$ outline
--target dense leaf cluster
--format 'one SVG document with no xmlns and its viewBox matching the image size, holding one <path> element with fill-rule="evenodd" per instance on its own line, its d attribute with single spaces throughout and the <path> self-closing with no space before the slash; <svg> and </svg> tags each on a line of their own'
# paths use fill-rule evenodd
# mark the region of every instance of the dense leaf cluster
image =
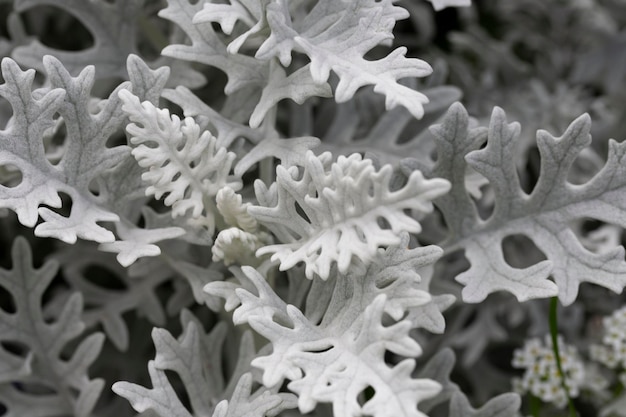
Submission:
<svg viewBox="0 0 626 417">
<path fill-rule="evenodd" d="M 617 0 L 585 1 L 353 0 L 0 0 L 0 302 L 0 416 L 81 417 L 405 416 L 410 417 L 556 415 L 563 406 L 606 417 L 624 416 L 626 372 L 615 358 L 622 322 L 603 318 L 623 304 L 626 266 L 622 235 L 626 224 L 626 145 L 610 136 L 623 137 L 626 8 Z M 547 298 L 561 301 L 560 330 L 576 365 L 576 388 L 555 376 L 561 358 L 529 341 L 548 332 Z M 551 402 L 545 386 L 558 390 L 558 402 Z M 513 366 L 526 367 L 523 381 Z"/>
</svg>

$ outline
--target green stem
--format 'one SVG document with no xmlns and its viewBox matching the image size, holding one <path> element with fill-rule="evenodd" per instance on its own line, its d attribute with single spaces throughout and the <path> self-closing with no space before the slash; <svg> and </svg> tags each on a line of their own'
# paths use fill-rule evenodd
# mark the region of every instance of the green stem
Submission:
<svg viewBox="0 0 626 417">
<path fill-rule="evenodd" d="M 624 390 L 624 387 L 618 379 L 618 381 L 614 389 L 613 390 L 613 397 L 616 398 L 620 395 L 621 395 Z"/>
<path fill-rule="evenodd" d="M 532 417 L 539 417 L 540 414 L 539 414 L 541 406 L 541 402 L 539 398 L 531 394 L 529 394 L 529 411 Z"/>
<path fill-rule="evenodd" d="M 569 394 L 569 390 L 565 380 L 565 375 L 562 368 L 557 336 L 558 332 L 558 322 L 557 317 L 558 297 L 552 297 L 550 301 L 549 320 L 550 331 L 553 348 L 553 352 L 555 356 L 556 363 L 561 379 L 561 385 L 564 390 L 568 400 L 569 416 L 572 417 L 577 417 L 578 415 Z"/>
</svg>

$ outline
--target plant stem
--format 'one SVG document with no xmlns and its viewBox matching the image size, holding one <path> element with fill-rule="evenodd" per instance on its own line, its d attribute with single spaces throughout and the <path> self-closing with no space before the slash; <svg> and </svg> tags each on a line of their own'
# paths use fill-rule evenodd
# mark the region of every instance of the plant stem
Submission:
<svg viewBox="0 0 626 417">
<path fill-rule="evenodd" d="M 539 414 L 541 406 L 541 402 L 539 398 L 531 394 L 529 394 L 529 411 L 532 417 L 539 417 Z"/>
<path fill-rule="evenodd" d="M 578 415 L 569 394 L 569 390 L 565 380 L 565 375 L 562 368 L 557 336 L 558 332 L 558 322 L 557 317 L 558 297 L 552 297 L 550 301 L 549 318 L 549 322 L 552 345 L 557 367 L 561 378 L 561 385 L 564 390 L 567 397 L 569 412 L 569 417 L 577 417 Z"/>
</svg>

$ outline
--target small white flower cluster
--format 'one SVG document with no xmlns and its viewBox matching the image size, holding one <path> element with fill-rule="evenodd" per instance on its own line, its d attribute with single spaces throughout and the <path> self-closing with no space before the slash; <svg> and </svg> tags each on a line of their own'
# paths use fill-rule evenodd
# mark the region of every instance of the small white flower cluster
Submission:
<svg viewBox="0 0 626 417">
<path fill-rule="evenodd" d="M 626 305 L 620 309 L 616 310 L 611 316 L 604 317 L 603 322 L 604 332 L 603 330 L 602 344 L 595 344 L 591 346 L 590 353 L 591 359 L 601 363 L 612 369 L 618 368 L 626 369 Z M 626 375 L 622 374 L 620 377 L 624 379 Z"/>
<path fill-rule="evenodd" d="M 562 386 L 561 375 L 558 369 L 550 336 L 546 335 L 544 344 L 539 338 L 527 340 L 522 348 L 515 350 L 512 365 L 517 368 L 526 368 L 522 378 L 513 378 L 514 390 L 521 394 L 530 393 L 545 402 L 552 403 L 557 407 L 562 408 L 567 404 L 567 394 Z M 584 382 L 584 365 L 575 347 L 564 343 L 559 336 L 558 341 L 562 369 L 565 376 L 565 381 L 570 397 L 577 397 Z"/>
</svg>

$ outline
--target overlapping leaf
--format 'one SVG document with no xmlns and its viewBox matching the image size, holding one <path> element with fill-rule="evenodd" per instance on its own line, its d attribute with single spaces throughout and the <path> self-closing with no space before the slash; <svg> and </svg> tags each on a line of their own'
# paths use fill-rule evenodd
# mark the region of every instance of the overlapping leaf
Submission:
<svg viewBox="0 0 626 417">
<path fill-rule="evenodd" d="M 348 101 L 363 85 L 373 85 L 375 91 L 385 95 L 387 109 L 400 105 L 405 107 L 419 119 L 423 114 L 423 106 L 428 100 L 424 94 L 397 83 L 400 78 L 422 77 L 431 73 L 431 67 L 422 60 L 405 57 L 406 48 L 398 48 L 379 60 L 368 60 L 363 57 L 377 45 L 389 41 L 393 36 L 391 32 L 397 20 L 407 18 L 408 12 L 389 1 L 360 0 L 351 2 L 327 0 L 317 2 L 311 7 L 306 2 L 266 1 L 232 1 L 226 4 L 209 2 L 191 5 L 187 0 L 170 0 L 167 7 L 159 15 L 174 22 L 184 30 L 192 41 L 192 45 L 169 45 L 162 53 L 181 59 L 202 62 L 220 69 L 226 73 L 229 79 L 225 92 L 229 94 L 246 87 L 258 103 L 250 118 L 250 126 L 259 126 L 268 111 L 280 100 L 288 98 L 300 103 L 312 96 L 328 96 L 332 94 L 328 81 L 332 70 L 340 79 L 333 95 L 338 102 Z M 292 52 L 303 54 L 308 57 L 310 63 L 292 65 Z M 226 37 L 217 32 L 211 23 L 218 23 Z"/>
<path fill-rule="evenodd" d="M 52 48 L 37 40 L 26 46 L 19 46 L 14 52 L 13 57 L 19 62 L 31 68 L 42 69 L 41 63 L 44 56 L 53 55 L 61 60 L 70 73 L 75 73 L 90 65 L 98 67 L 99 76 L 111 76 L 126 77 L 126 57 L 136 52 L 137 19 L 141 12 L 142 0 L 117 0 L 112 2 L 98 1 L 67 0 L 62 2 L 51 0 L 16 0 L 14 4 L 17 12 L 24 12 L 32 8 L 39 7 L 44 5 L 60 7 L 77 18 L 91 33 L 95 43 L 84 51 L 65 51 Z"/>
<path fill-rule="evenodd" d="M 16 13 L 37 14 L 36 10 L 54 10 L 50 16 L 59 20 L 59 30 L 76 36 L 73 25 L 67 28 L 62 27 L 63 17 L 70 15 L 80 22 L 93 38 L 93 43 L 82 50 L 64 50 L 50 46 L 48 39 L 23 39 L 13 51 L 12 56 L 21 65 L 43 71 L 42 60 L 45 55 L 52 55 L 61 61 L 71 74 L 76 74 L 89 65 L 94 65 L 98 70 L 95 75 L 96 79 L 105 79 L 113 77 L 128 79 L 129 73 L 126 65 L 127 57 L 145 50 L 147 45 L 149 49 L 160 48 L 160 43 L 164 41 L 155 18 L 146 14 L 150 2 L 143 0 L 116 0 L 112 1 L 102 0 L 89 1 L 75 0 L 60 1 L 54 0 L 13 0 Z M 156 66 L 168 66 L 173 74 L 168 81 L 174 85 L 186 85 L 193 88 L 203 85 L 206 81 L 205 77 L 186 63 L 181 61 L 172 62 L 172 58 L 160 57 L 150 63 Z M 64 15 L 53 9 L 62 10 L 68 14 Z"/>
<path fill-rule="evenodd" d="M 226 185 L 236 190 L 241 186 L 240 181 L 230 176 L 231 165 L 236 155 L 225 148 L 217 146 L 217 139 L 207 131 L 200 133 L 200 128 L 190 116 L 181 121 L 176 115 L 170 115 L 168 109 L 160 109 L 147 101 L 140 103 L 139 99 L 127 90 L 122 90 L 119 95 L 124 103 L 122 108 L 129 116 L 132 123 L 125 128 L 132 135 L 131 142 L 136 146 L 132 152 L 140 166 L 149 169 L 141 177 L 150 184 L 145 193 L 160 198 L 165 194 L 164 204 L 172 207 L 172 217 L 183 216 L 190 209 L 192 218 L 205 217 L 209 230 L 214 231 L 214 212 L 210 209 L 215 206 L 213 200 L 218 191 Z"/>
<path fill-rule="evenodd" d="M 148 363 L 148 367 L 153 388 L 149 389 L 133 383 L 125 382 L 118 382 L 112 387 L 116 393 L 128 399 L 135 410 L 142 412 L 150 410 L 162 417 L 171 417 L 213 416 L 217 417 L 272 416 L 286 408 L 294 408 L 294 399 L 292 395 L 277 393 L 275 389 L 260 388 L 251 393 L 252 381 L 251 373 L 245 371 L 249 366 L 249 361 L 254 355 L 254 348 L 249 334 L 242 339 L 238 360 L 238 365 L 232 378 L 230 384 L 226 385 L 222 369 L 222 347 L 226 334 L 226 326 L 222 325 L 215 328 L 209 333 L 204 333 L 199 322 L 188 313 L 184 313 L 182 319 L 185 332 L 176 340 L 166 329 L 154 329 L 152 335 L 157 352 L 156 358 Z M 166 371 L 176 372 L 181 380 L 189 400 L 191 410 L 187 409 L 180 400 L 173 385 L 169 381 Z"/>
<path fill-rule="evenodd" d="M 434 149 L 434 142 L 428 138 L 428 128 L 436 121 L 443 116 L 451 104 L 460 99 L 462 95 L 460 90 L 451 86 L 436 86 L 421 90 L 429 97 L 429 102 L 424 105 L 424 117 L 418 121 L 404 107 L 398 107 L 388 111 L 384 111 L 384 98 L 369 89 L 360 90 L 353 99 L 344 103 L 323 102 L 316 111 L 320 115 L 316 119 L 313 134 L 320 136 L 321 142 L 320 149 L 337 154 L 348 154 L 356 152 L 365 152 L 365 157 L 371 157 L 381 164 L 397 165 L 399 161 L 410 155 L 415 158 L 427 160 Z M 313 118 L 310 114 L 309 124 L 313 124 Z"/>
<path fill-rule="evenodd" d="M 90 114 L 88 101 L 93 81 L 94 67 L 87 67 L 77 78 L 72 78 L 58 60 L 48 56 L 43 62 L 53 86 L 59 87 L 46 91 L 31 92 L 34 70 L 22 72 L 12 60 L 5 58 L 2 62 L 2 71 L 5 82 L 0 88 L 0 94 L 12 104 L 14 114 L 7 128 L 0 133 L 0 164 L 11 163 L 22 172 L 22 183 L 12 188 L 0 187 L 0 206 L 10 208 L 17 212 L 20 223 L 31 227 L 35 225 L 39 214 L 45 220 L 36 227 L 35 231 L 38 236 L 50 236 L 72 243 L 79 237 L 100 242 L 115 240 L 113 234 L 98 224 L 99 222 L 120 220 L 118 216 L 97 204 L 96 199 L 89 189 L 90 183 L 99 173 L 118 164 L 130 151 L 125 147 L 106 148 L 105 143 L 111 133 L 117 129 L 123 116 L 115 92 L 97 114 Z M 58 165 L 52 165 L 46 158 L 43 139 L 47 129 L 53 126 L 55 113 L 60 113 L 66 127 L 68 139 L 64 153 Z M 62 207 L 60 192 L 70 195 L 73 207 L 68 218 L 44 207 L 38 208 L 43 204 L 53 207 Z"/>
<path fill-rule="evenodd" d="M 266 9 L 267 23 L 272 32 L 270 36 L 260 47 L 256 54 L 258 58 L 277 57 L 284 66 L 290 65 L 293 51 L 306 54 L 310 60 L 310 70 L 313 80 L 318 83 L 327 82 L 331 70 L 337 74 L 339 81 L 335 91 L 335 98 L 339 103 L 349 100 L 359 88 L 365 85 L 374 85 L 374 91 L 385 95 L 387 110 L 399 105 L 406 107 L 417 119 L 423 115 L 423 106 L 428 100 L 423 94 L 399 84 L 398 79 L 408 77 L 422 77 L 430 74 L 432 70 L 426 62 L 418 59 L 405 57 L 406 48 L 400 47 L 383 58 L 373 61 L 364 60 L 364 55 L 376 46 L 389 40 L 393 37 L 391 32 L 397 20 L 408 18 L 408 12 L 391 1 L 360 0 L 356 1 L 343 1 L 323 0 L 316 3 L 309 13 L 297 20 L 292 20 L 288 2 L 279 0 L 269 3 Z"/>
<path fill-rule="evenodd" d="M 447 348 L 440 351 L 428 361 L 418 374 L 419 377 L 433 379 L 442 384 L 443 390 L 434 397 L 428 400 L 424 401 L 422 409 L 429 414 L 436 407 L 443 403 L 449 403 L 447 416 L 454 417 L 512 417 L 517 416 L 521 405 L 520 396 L 515 393 L 505 393 L 492 398 L 485 404 L 478 409 L 473 408 L 468 399 L 459 386 L 450 380 L 450 375 L 454 367 L 456 358 L 454 353 L 451 349 Z"/>
<path fill-rule="evenodd" d="M 449 229 L 449 238 L 442 244 L 446 250 L 464 249 L 472 267 L 455 278 L 464 285 L 463 297 L 466 302 L 480 302 L 493 291 L 505 290 L 514 294 L 520 301 L 557 295 L 564 304 L 571 304 L 576 298 L 581 282 L 591 282 L 619 293 L 626 284 L 626 265 L 623 247 L 618 246 L 604 252 L 595 253 L 584 247 L 570 226 L 574 221 L 590 218 L 625 227 L 626 209 L 625 199 L 626 181 L 624 158 L 626 146 L 613 140 L 609 141 L 609 154 L 605 166 L 587 183 L 576 185 L 568 182 L 568 173 L 578 155 L 591 141 L 589 116 L 584 115 L 575 120 L 559 138 L 544 131 L 537 131 L 537 143 L 541 157 L 541 172 L 533 191 L 528 195 L 521 189 L 515 168 L 515 143 L 520 127 L 515 123 L 507 123 L 503 110 L 495 108 L 487 133 L 482 129 L 468 129 L 468 117 L 462 106 L 457 104 L 452 107 L 443 123 L 432 129 L 437 139 L 438 161 L 432 172 L 434 176 L 446 178 L 452 183 L 451 192 L 436 202 L 443 214 Z M 526 268 L 514 268 L 505 261 L 501 242 L 508 236 L 518 234 L 528 236 L 548 259 Z M 493 188 L 495 195 L 495 210 L 487 220 L 481 220 L 465 186 L 465 174 L 468 166 L 483 175 Z M 488 146 L 478 150 L 486 138 Z"/>
<path fill-rule="evenodd" d="M 161 17 L 170 20 L 182 28 L 191 41 L 191 45 L 177 44 L 169 45 L 162 51 L 163 55 L 189 61 L 200 62 L 220 69 L 229 77 L 224 91 L 228 96 L 244 90 L 248 100 L 255 100 L 257 105 L 253 113 L 248 115 L 252 127 L 258 127 L 268 110 L 284 97 L 300 102 L 311 96 L 330 96 L 330 87 L 326 84 L 318 84 L 312 81 L 310 75 L 305 71 L 296 71 L 288 75 L 279 66 L 270 71 L 271 62 L 256 59 L 243 53 L 232 53 L 227 50 L 227 42 L 223 38 L 223 34 L 216 31 L 209 22 L 196 22 L 193 17 L 204 7 L 202 2 L 193 4 L 188 0 L 168 0 L 168 6 L 159 13 Z"/>
<path fill-rule="evenodd" d="M 241 265 L 248 265 L 257 266 L 263 259 L 256 257 L 256 251 L 265 244 L 272 242 L 271 236 L 267 233 L 259 230 L 257 221 L 247 213 L 247 209 L 251 203 L 244 203 L 241 195 L 235 193 L 232 189 L 225 187 L 219 191 L 216 197 L 217 207 L 225 222 L 230 227 L 220 231 L 211 249 L 213 254 L 213 262 L 222 261 L 227 266 L 235 262 Z"/>
<path fill-rule="evenodd" d="M 13 115 L 5 130 L 0 131 L 0 165 L 9 164 L 21 173 L 21 182 L 13 187 L 0 186 L 0 206 L 14 210 L 22 224 L 35 228 L 36 236 L 54 237 L 72 244 L 79 238 L 114 245 L 122 260 L 126 259 L 128 264 L 139 256 L 153 256 L 161 252 L 154 242 L 181 235 L 178 228 L 145 231 L 133 225 L 137 220 L 137 196 L 132 192 L 136 183 L 132 179 L 121 184 L 117 175 L 133 172 L 132 157 L 126 145 L 107 147 L 107 141 L 120 130 L 126 119 L 117 92 L 130 87 L 130 83 L 121 83 L 106 100 L 92 101 L 91 92 L 94 81 L 94 67 L 87 67 L 76 77 L 72 77 L 59 61 L 48 55 L 43 61 L 52 88 L 44 88 L 32 91 L 34 70 L 23 71 L 8 57 L 1 62 L 5 82 L 0 88 L 0 93 L 13 107 Z M 128 71 L 137 93 L 149 100 L 156 100 L 167 79 L 168 71 L 164 68 L 152 71 L 137 56 L 130 56 L 127 63 Z M 64 126 L 62 152 L 58 159 L 46 152 L 46 144 L 59 126 Z M 101 222 L 124 222 L 125 228 L 119 232 L 134 242 L 131 248 L 119 246 L 112 231 L 102 226 Z M 62 193 L 70 197 L 71 208 L 68 214 L 50 209 L 63 207 Z M 38 216 L 44 221 L 37 224 Z"/>
<path fill-rule="evenodd" d="M 124 315 L 134 311 L 146 318 L 154 325 L 163 325 L 166 319 L 165 312 L 156 293 L 156 288 L 171 277 L 167 270 L 162 274 L 153 273 L 148 276 L 138 277 L 130 276 L 127 269 L 114 261 L 111 255 L 103 254 L 95 246 L 69 246 L 54 255 L 54 260 L 61 263 L 61 271 L 72 292 L 81 292 L 86 307 L 83 312 L 82 318 L 86 326 L 91 327 L 100 324 L 109 339 L 118 350 L 127 351 L 131 335 Z M 67 300 L 59 290 L 52 302 L 61 307 Z"/>
<path fill-rule="evenodd" d="M 271 341 L 272 353 L 252 360 L 252 364 L 263 370 L 263 383 L 268 387 L 288 381 L 288 388 L 298 394 L 298 406 L 302 413 L 311 412 L 319 403 L 332 402 L 334 415 L 359 415 L 363 413 L 375 416 L 397 415 L 410 416 L 425 416 L 416 409 L 419 402 L 438 393 L 439 385 L 430 380 L 410 378 L 415 361 L 408 358 L 392 368 L 385 362 L 385 351 L 408 357 L 420 355 L 421 348 L 409 335 L 410 328 L 431 327 L 430 314 L 426 312 L 435 305 L 415 270 L 419 267 L 433 263 L 441 252 L 436 246 L 407 250 L 408 235 L 404 235 L 401 244 L 377 253 L 377 257 L 369 268 L 353 267 L 347 275 L 334 275 L 327 281 L 315 279 L 309 293 L 304 312 L 280 299 L 262 276 L 252 268 L 246 267 L 235 271 L 240 285 L 230 282 L 216 282 L 208 284 L 205 289 L 209 294 L 225 299 L 227 310 L 235 309 L 233 319 L 236 324 L 249 323 L 253 329 Z M 369 386 L 375 393 L 371 399 L 358 402 L 363 393 Z M 394 321 L 386 326 L 382 324 L 383 313 L 390 316 Z"/>
<path fill-rule="evenodd" d="M 331 266 L 336 263 L 340 272 L 346 274 L 355 257 L 367 265 L 376 254 L 378 248 L 398 244 L 400 240 L 399 234 L 405 231 L 417 233 L 421 230 L 420 223 L 403 210 L 415 210 L 423 213 L 432 210 L 431 200 L 445 193 L 449 189 L 447 181 L 439 179 L 425 180 L 419 170 L 413 173 L 404 187 L 395 191 L 388 189 L 393 169 L 389 164 L 376 172 L 371 160 L 363 159 L 358 153 L 347 157 L 340 156 L 334 163 L 329 152 L 316 157 L 310 150 L 306 156 L 303 170 L 296 166 L 288 168 L 277 166 L 277 181 L 268 188 L 260 180 L 255 183 L 256 196 L 261 205 L 249 207 L 248 212 L 258 221 L 269 228 L 282 243 L 263 247 L 257 251 L 258 255 L 272 253 L 272 260 L 280 260 L 280 270 L 288 269 L 304 261 L 306 275 L 310 278 L 317 274 L 324 279 L 328 278 Z M 378 219 L 385 219 L 386 227 L 381 226 Z"/>
<path fill-rule="evenodd" d="M 85 327 L 81 320 L 82 298 L 78 292 L 71 296 L 58 316 L 51 322 L 44 320 L 42 297 L 57 272 L 58 264 L 53 261 L 47 262 L 39 269 L 33 269 L 30 249 L 25 239 L 19 237 L 14 243 L 12 250 L 13 268 L 9 270 L 0 269 L 0 284 L 12 297 L 16 311 L 12 314 L 0 310 L 0 340 L 8 345 L 17 346 L 22 355 L 12 353 L 0 347 L 0 402 L 9 409 L 4 415 L 8 417 L 73 415 L 79 417 L 89 417 L 104 385 L 104 380 L 89 378 L 86 371 L 99 354 L 104 338 L 102 334 L 96 333 L 83 339 L 68 357 L 65 346 L 81 334 Z"/>
<path fill-rule="evenodd" d="M 203 7 L 203 2 L 193 2 L 189 0 L 168 0 L 168 6 L 159 12 L 160 17 L 170 20 L 182 29 L 191 41 L 191 45 L 179 44 L 168 45 L 162 52 L 163 55 L 170 56 L 180 59 L 203 63 L 221 69 L 229 78 L 225 90 L 226 95 L 245 87 L 264 85 L 269 75 L 267 63 L 256 60 L 252 57 L 241 54 L 229 54 L 226 45 L 210 24 L 193 24 L 193 18 Z"/>
</svg>

